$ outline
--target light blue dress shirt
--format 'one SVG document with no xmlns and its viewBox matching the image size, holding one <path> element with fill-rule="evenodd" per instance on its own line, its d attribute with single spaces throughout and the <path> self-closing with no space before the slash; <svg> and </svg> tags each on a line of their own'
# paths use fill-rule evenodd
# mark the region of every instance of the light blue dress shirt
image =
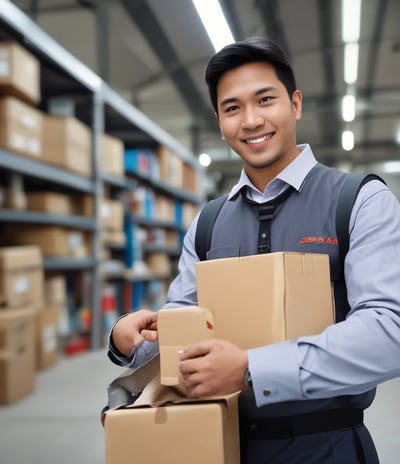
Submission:
<svg viewBox="0 0 400 464">
<path fill-rule="evenodd" d="M 248 350 L 249 364 L 257 406 L 287 401 L 325 398 L 362 393 L 389 379 L 400 375 L 400 206 L 398 200 L 384 184 L 374 180 L 363 186 L 354 205 L 349 224 L 350 248 L 345 260 L 345 276 L 351 310 L 345 321 L 332 325 L 320 334 Z M 309 145 L 299 145 L 300 155 L 260 192 L 251 183 L 244 171 L 230 193 L 231 197 L 246 184 L 252 201 L 262 202 L 272 199 L 289 185 L 298 190 L 307 174 L 317 162 Z M 165 307 L 174 307 L 197 304 L 195 264 L 198 259 L 195 249 L 194 240 L 198 215 L 187 231 L 179 264 L 179 274 L 170 286 Z M 145 342 L 127 358 L 115 356 L 127 367 L 137 367 L 155 356 L 158 352 L 158 344 Z"/>
</svg>

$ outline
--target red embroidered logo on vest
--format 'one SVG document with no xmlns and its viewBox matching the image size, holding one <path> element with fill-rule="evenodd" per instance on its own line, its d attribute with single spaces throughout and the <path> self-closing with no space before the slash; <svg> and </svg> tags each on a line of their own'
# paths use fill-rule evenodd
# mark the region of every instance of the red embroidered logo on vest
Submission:
<svg viewBox="0 0 400 464">
<path fill-rule="evenodd" d="M 310 236 L 306 237 L 302 237 L 299 241 L 300 244 L 315 243 L 338 245 L 338 241 L 337 238 L 327 237 L 313 237 Z"/>
</svg>

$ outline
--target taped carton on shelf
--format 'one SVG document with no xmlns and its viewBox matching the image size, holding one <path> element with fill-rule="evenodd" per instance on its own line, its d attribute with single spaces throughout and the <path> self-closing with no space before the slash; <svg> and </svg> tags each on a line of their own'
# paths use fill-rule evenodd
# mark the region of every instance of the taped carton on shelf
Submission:
<svg viewBox="0 0 400 464">
<path fill-rule="evenodd" d="M 56 307 L 45 307 L 36 312 L 36 369 L 41 370 L 46 369 L 57 363 L 59 347 L 58 338 L 58 329 L 60 314 L 60 308 L 55 306 Z"/>
<path fill-rule="evenodd" d="M 318 334 L 334 322 L 334 313 L 330 279 L 329 256 L 324 254 L 278 252 L 274 253 L 203 261 L 196 263 L 197 292 L 199 305 L 208 308 L 215 317 L 215 337 L 228 340 L 245 350 L 307 335 Z"/>
<path fill-rule="evenodd" d="M 37 109 L 32 107 L 16 98 L 12 96 L 2 96 L 0 99 L 0 147 L 8 151 L 40 160 L 42 159 L 42 142 L 43 120 L 43 113 Z"/>
<path fill-rule="evenodd" d="M 105 133 L 101 134 L 100 145 L 101 148 L 100 153 L 100 162 L 101 168 L 103 172 L 110 173 L 119 176 L 124 176 L 124 145 L 122 140 Z"/>
<path fill-rule="evenodd" d="M 37 308 L 43 306 L 44 296 L 44 288 L 43 265 L 42 254 L 40 248 L 36 246 L 12 246 L 0 248 L 0 305 L 5 305 L 11 307 L 18 307 L 27 304 L 31 304 Z"/>
<path fill-rule="evenodd" d="M 16 42 L 8 41 L 0 42 L 0 93 L 11 94 L 15 95 L 31 104 L 35 104 L 39 103 L 41 98 L 40 91 L 40 65 L 38 59 L 31 53 Z"/>
<path fill-rule="evenodd" d="M 15 245 L 34 245 L 40 248 L 44 257 L 70 257 L 81 258 L 90 256 L 91 250 L 91 236 L 89 232 L 83 230 L 66 228 L 60 226 L 34 225 L 25 226 L 23 229 L 9 225 L 4 226 L 4 233 L 7 241 Z"/>
<path fill-rule="evenodd" d="M 35 320 L 36 310 L 31 304 L 17 309 L 13 308 L 9 308 L 0 310 L 0 405 L 4 405 L 13 403 L 28 395 L 34 390 L 36 381 L 35 356 Z"/>
<path fill-rule="evenodd" d="M 45 162 L 70 171 L 85 177 L 92 177 L 91 142 L 91 132 L 89 127 L 74 117 L 70 117 L 50 116 L 45 114 L 43 117 L 43 142 L 42 159 Z"/>
</svg>

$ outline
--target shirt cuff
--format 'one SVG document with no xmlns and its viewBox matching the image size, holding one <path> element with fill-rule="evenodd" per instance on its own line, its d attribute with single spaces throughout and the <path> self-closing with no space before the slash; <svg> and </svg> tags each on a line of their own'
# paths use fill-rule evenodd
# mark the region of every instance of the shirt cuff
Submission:
<svg viewBox="0 0 400 464">
<path fill-rule="evenodd" d="M 299 363 L 297 357 L 297 340 L 291 340 L 257 348 L 248 350 L 249 368 L 253 384 L 253 389 L 257 407 L 261 407 L 269 404 L 287 401 L 304 399 L 302 394 L 299 376 Z"/>
</svg>

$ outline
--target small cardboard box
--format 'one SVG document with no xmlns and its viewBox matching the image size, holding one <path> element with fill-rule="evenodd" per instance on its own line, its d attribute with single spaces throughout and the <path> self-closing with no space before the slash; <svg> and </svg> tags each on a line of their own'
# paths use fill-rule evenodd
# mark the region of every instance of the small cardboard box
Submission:
<svg viewBox="0 0 400 464">
<path fill-rule="evenodd" d="M 66 279 L 64 275 L 60 274 L 47 274 L 45 277 L 44 287 L 45 289 L 45 305 L 51 307 L 55 306 L 60 307 L 66 304 L 67 298 Z"/>
<path fill-rule="evenodd" d="M 11 96 L 0 97 L 0 146 L 5 150 L 25 156 L 41 160 L 42 148 L 42 139 L 43 117 L 41 112 L 16 98 Z"/>
<path fill-rule="evenodd" d="M 0 93 L 13 94 L 26 101 L 31 104 L 36 104 L 40 102 L 40 67 L 38 59 L 27 50 L 15 42 L 0 42 Z"/>
<path fill-rule="evenodd" d="M 137 402 L 125 409 L 112 410 L 107 412 L 104 419 L 106 452 L 106 464 L 125 464 L 133 460 L 139 463 L 150 463 L 159 462 L 165 464 L 202 464 L 206 463 L 219 464 L 240 464 L 237 394 L 206 401 L 190 401 L 174 393 L 166 387 L 155 395 L 150 394 L 150 398 L 157 398 L 157 402 L 153 404 L 147 393 L 148 389 L 154 387 L 160 378 L 154 378 L 147 386 Z M 148 446 L 151 442 L 155 446 Z"/>
<path fill-rule="evenodd" d="M 91 133 L 89 127 L 84 124 L 77 119 L 72 117 L 64 117 L 44 115 L 43 120 L 43 147 L 42 160 L 48 163 L 68 170 L 85 177 L 92 177 L 91 142 Z"/>
<path fill-rule="evenodd" d="M 19 309 L 6 309 L 0 310 L 0 405 L 4 405 L 12 403 L 30 394 L 35 389 L 35 338 L 35 310 L 30 306 Z"/>
<path fill-rule="evenodd" d="M 179 375 L 179 350 L 188 345 L 194 343 L 209 339 L 214 336 L 214 319 L 211 313 L 208 309 L 194 306 L 169 309 L 163 309 L 158 312 L 157 322 L 159 338 L 160 360 L 160 367 L 161 385 L 180 386 Z"/>
<path fill-rule="evenodd" d="M 60 308 L 55 307 L 51 308 L 45 308 L 37 311 L 36 316 L 36 368 L 39 370 L 45 369 L 55 364 L 58 359 L 58 328 L 60 312 Z"/>
<path fill-rule="evenodd" d="M 196 275 L 199 306 L 208 308 L 215 317 L 215 337 L 228 340 L 244 349 L 249 349 L 303 336 L 319 333 L 334 322 L 334 315 L 328 255 L 321 254 L 280 252 L 268 254 L 204 261 L 196 263 Z"/>
<path fill-rule="evenodd" d="M 102 171 L 113 174 L 119 176 L 124 176 L 124 145 L 122 141 L 117 138 L 104 133 L 101 137 L 101 149 L 100 154 L 101 161 L 100 163 Z"/>
<path fill-rule="evenodd" d="M 104 228 L 110 230 L 115 230 L 122 231 L 124 226 L 124 205 L 122 201 L 116 200 L 107 199 L 103 198 L 101 202 L 101 223 Z"/>
<path fill-rule="evenodd" d="M 31 211 L 45 212 L 54 214 L 67 215 L 72 214 L 72 199 L 68 195 L 60 193 L 52 192 L 29 192 L 27 195 L 27 209 Z"/>
<path fill-rule="evenodd" d="M 42 262 L 42 255 L 40 249 L 35 246 L 21 246 L 0 248 L 0 305 L 6 305 L 10 307 L 17 307 L 27 304 L 31 304 L 37 308 L 43 305 L 44 295 L 44 282 Z"/>
</svg>

